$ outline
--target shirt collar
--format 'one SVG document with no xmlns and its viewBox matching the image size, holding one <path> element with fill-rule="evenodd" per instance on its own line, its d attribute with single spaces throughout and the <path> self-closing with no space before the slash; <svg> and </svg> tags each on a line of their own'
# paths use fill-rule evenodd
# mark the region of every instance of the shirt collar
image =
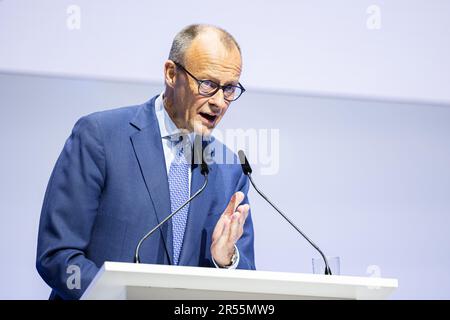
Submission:
<svg viewBox="0 0 450 320">
<path fill-rule="evenodd" d="M 160 133 L 162 138 L 177 139 L 181 135 L 181 131 L 174 123 L 165 109 L 163 99 L 163 93 L 161 93 L 155 101 L 155 107 L 156 115 L 160 129 Z"/>
<path fill-rule="evenodd" d="M 174 140 L 178 140 L 182 134 L 182 130 L 179 129 L 170 117 L 166 110 L 164 106 L 163 92 L 155 99 L 155 107 L 156 115 L 160 130 L 161 138 L 166 139 Z M 195 133 L 192 132 L 188 134 L 191 143 L 195 138 Z M 204 140 L 209 141 L 211 140 L 211 137 L 203 137 Z"/>
</svg>

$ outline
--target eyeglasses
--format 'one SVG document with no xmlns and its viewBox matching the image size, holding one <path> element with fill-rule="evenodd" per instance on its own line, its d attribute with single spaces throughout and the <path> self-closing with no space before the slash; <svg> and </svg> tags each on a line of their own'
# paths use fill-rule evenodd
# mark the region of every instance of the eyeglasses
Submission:
<svg viewBox="0 0 450 320">
<path fill-rule="evenodd" d="M 198 83 L 198 91 L 200 95 L 208 97 L 214 96 L 221 88 L 223 91 L 224 99 L 229 102 L 237 100 L 246 90 L 239 82 L 237 86 L 235 85 L 226 85 L 222 86 L 219 84 L 211 80 L 199 80 L 187 70 L 184 66 L 179 63 L 174 61 L 175 65 L 184 71 Z"/>
</svg>

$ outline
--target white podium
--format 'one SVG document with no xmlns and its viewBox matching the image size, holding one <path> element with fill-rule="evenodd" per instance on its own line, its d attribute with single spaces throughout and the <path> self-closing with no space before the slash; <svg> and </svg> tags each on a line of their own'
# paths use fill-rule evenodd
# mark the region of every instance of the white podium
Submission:
<svg viewBox="0 0 450 320">
<path fill-rule="evenodd" d="M 398 287 L 397 279 L 309 274 L 246 270 L 233 270 L 193 267 L 106 262 L 100 270 L 82 297 L 82 299 L 129 299 L 133 300 L 148 299 L 156 300 L 160 299 L 201 300 L 235 300 L 246 299 L 250 300 L 265 299 L 269 300 L 276 299 L 385 299 Z"/>
</svg>

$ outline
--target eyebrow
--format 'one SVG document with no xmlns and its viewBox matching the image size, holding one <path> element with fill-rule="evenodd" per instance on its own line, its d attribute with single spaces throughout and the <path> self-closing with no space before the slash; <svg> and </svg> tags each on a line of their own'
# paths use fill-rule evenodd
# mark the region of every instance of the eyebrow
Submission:
<svg viewBox="0 0 450 320">
<path fill-rule="evenodd" d="M 220 82 L 216 77 L 209 75 L 208 73 L 206 77 L 198 77 L 199 80 L 209 80 L 219 84 L 220 86 Z M 223 84 L 223 86 L 229 86 L 227 85 L 237 86 L 239 82 L 238 79 L 235 83 L 235 81 L 228 81 Z"/>
</svg>

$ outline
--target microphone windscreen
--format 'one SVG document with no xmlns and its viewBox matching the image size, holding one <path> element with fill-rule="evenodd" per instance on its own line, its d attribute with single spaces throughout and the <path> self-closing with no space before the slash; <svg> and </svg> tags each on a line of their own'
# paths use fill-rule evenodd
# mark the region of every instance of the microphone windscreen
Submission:
<svg viewBox="0 0 450 320">
<path fill-rule="evenodd" d="M 207 164 L 204 160 L 203 155 L 203 141 L 202 136 L 198 135 L 196 135 L 194 142 L 193 150 L 194 160 L 194 164 L 200 164 L 201 170 L 201 175 L 205 175 L 209 174 L 209 169 Z"/>
<path fill-rule="evenodd" d="M 238 153 L 239 158 L 242 168 L 243 171 L 245 175 L 251 174 L 252 172 L 252 170 L 248 161 L 246 157 L 244 152 L 241 150 L 239 150 Z"/>
</svg>

